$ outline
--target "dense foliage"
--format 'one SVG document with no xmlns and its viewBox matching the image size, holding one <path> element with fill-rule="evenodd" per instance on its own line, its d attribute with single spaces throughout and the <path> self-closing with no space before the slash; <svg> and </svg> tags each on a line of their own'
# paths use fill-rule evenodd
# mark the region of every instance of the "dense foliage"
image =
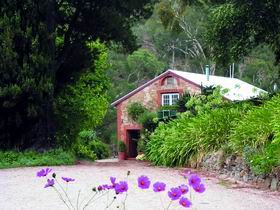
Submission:
<svg viewBox="0 0 280 210">
<path fill-rule="evenodd" d="M 135 102 L 136 103 L 131 103 L 127 108 L 127 110 L 129 117 L 133 120 L 137 122 L 138 121 L 140 116 L 147 111 L 147 107 L 146 109 L 141 103 Z"/>
<path fill-rule="evenodd" d="M 67 165 L 74 164 L 76 160 L 76 159 L 75 155 L 71 152 L 67 152 L 62 150 L 63 149 L 58 149 L 54 150 L 50 150 L 42 153 L 40 153 L 33 151 L 17 152 L 19 151 L 0 151 L 0 168 L 20 167 L 21 166 L 39 166 L 46 165 L 50 166 L 59 165 Z"/>
<path fill-rule="evenodd" d="M 106 71 L 109 66 L 107 60 L 107 53 L 104 45 L 97 41 L 95 42 L 88 43 L 88 47 L 95 58 L 92 65 L 89 69 L 84 70 L 83 74 L 78 78 L 76 82 L 66 86 L 56 98 L 56 115 L 58 123 L 58 128 L 57 137 L 59 144 L 67 148 L 71 147 L 75 142 L 80 131 L 94 128 L 101 123 L 106 113 L 108 104 L 108 98 L 107 91 L 109 87 L 109 82 L 106 76 Z"/>
<path fill-rule="evenodd" d="M 95 68 L 105 68 L 104 63 L 94 64 L 95 60 L 98 56 L 98 52 L 92 53 L 92 49 L 87 45 L 98 39 L 102 41 L 115 41 L 121 43 L 127 51 L 133 51 L 137 46 L 131 28 L 136 21 L 149 16 L 153 4 L 150 0 L 138 1 L 134 0 L 124 1 L 66 0 L 56 0 L 42 1 L 25 0 L 21 1 L 0 1 L 0 8 L 0 116 L 0 146 L 6 148 L 15 148 L 24 149 L 32 146 L 36 148 L 53 146 L 55 144 L 56 126 L 62 128 L 58 136 L 66 135 L 73 126 L 70 121 L 76 117 L 86 118 L 85 123 L 88 129 L 88 122 L 93 121 L 92 127 L 96 126 L 105 112 L 104 110 L 107 104 L 107 99 L 100 95 L 101 91 L 106 89 L 103 78 L 99 78 L 100 70 Z M 60 120 L 56 121 L 53 115 L 57 103 L 60 119 L 68 119 L 62 123 L 69 124 L 64 127 Z M 96 98 L 100 103 L 94 103 L 89 99 L 93 87 L 96 89 L 94 93 Z M 84 119 L 75 119 L 77 127 L 84 122 Z M 77 102 L 78 98 L 84 102 L 79 101 L 80 109 L 77 104 L 72 110 L 72 105 Z M 77 132 L 71 130 L 70 139 L 74 138 Z M 69 119 L 72 111 L 78 114 Z M 96 113 L 96 120 L 92 114 L 93 109 Z M 90 87 L 86 86 L 91 83 Z"/>
<path fill-rule="evenodd" d="M 108 158 L 110 153 L 109 150 L 109 146 L 101 141 L 96 135 L 96 133 L 91 130 L 83 130 L 78 134 L 77 141 L 74 146 L 74 150 L 76 154 L 79 158 L 92 160 Z"/>
<path fill-rule="evenodd" d="M 208 153 L 222 149 L 229 154 L 233 154 L 242 155 L 247 162 L 256 173 L 266 174 L 271 172 L 280 164 L 279 129 L 279 105 L 280 96 L 276 95 L 272 99 L 265 101 L 261 106 L 256 106 L 251 103 L 246 102 L 235 104 L 223 104 L 211 108 L 205 103 L 205 109 L 200 105 L 200 112 L 195 115 L 188 111 L 180 115 L 179 118 L 167 123 L 161 123 L 151 136 L 146 149 L 146 154 L 147 158 L 157 165 L 176 166 L 181 166 L 194 159 L 197 160 L 202 156 Z M 199 97 L 193 95 L 191 101 L 200 101 Z"/>
<path fill-rule="evenodd" d="M 151 136 L 147 146 L 147 158 L 159 165 L 173 166 L 182 165 L 187 163 L 189 159 L 198 155 L 217 150 L 221 147 L 226 145 L 233 123 L 243 115 L 245 107 L 241 106 L 233 107 L 228 106 L 221 108 L 212 110 L 212 111 L 201 114 L 194 117 L 188 113 L 182 114 L 181 117 L 166 124 L 161 124 Z"/>
</svg>

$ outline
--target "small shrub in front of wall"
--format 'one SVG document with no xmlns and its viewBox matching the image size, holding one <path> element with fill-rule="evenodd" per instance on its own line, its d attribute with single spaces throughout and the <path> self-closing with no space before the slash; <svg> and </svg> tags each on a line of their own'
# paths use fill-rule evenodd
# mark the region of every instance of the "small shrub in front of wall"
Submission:
<svg viewBox="0 0 280 210">
<path fill-rule="evenodd" d="M 125 143 L 121 140 L 119 140 L 118 143 L 118 152 L 125 152 L 126 151 L 126 147 Z"/>
<path fill-rule="evenodd" d="M 187 111 L 186 105 L 189 100 L 190 100 L 191 96 L 189 92 L 185 92 L 179 99 L 176 104 L 176 106 L 175 106 L 177 111 L 179 112 L 183 112 Z"/>
<path fill-rule="evenodd" d="M 128 107 L 127 109 L 129 117 L 133 120 L 136 121 L 138 121 L 139 117 L 145 112 L 148 110 L 141 104 L 137 102 L 133 102 L 135 103 L 131 103 Z"/>
<path fill-rule="evenodd" d="M 226 90 L 221 90 L 221 88 L 220 87 L 216 87 L 212 94 L 206 95 L 195 95 L 191 96 L 189 100 L 187 101 L 186 106 L 187 111 L 194 115 L 201 114 L 208 112 L 216 108 L 222 107 L 223 106 L 229 102 L 225 100 L 224 101 L 223 94 L 224 94 L 228 91 Z"/>
<path fill-rule="evenodd" d="M 260 150 L 253 153 L 250 153 L 247 158 L 249 161 L 248 163 L 256 174 L 260 174 L 264 175 L 266 174 L 273 173 L 273 169 L 280 165 L 280 142 L 274 141 L 273 142 L 266 145 Z"/>
</svg>

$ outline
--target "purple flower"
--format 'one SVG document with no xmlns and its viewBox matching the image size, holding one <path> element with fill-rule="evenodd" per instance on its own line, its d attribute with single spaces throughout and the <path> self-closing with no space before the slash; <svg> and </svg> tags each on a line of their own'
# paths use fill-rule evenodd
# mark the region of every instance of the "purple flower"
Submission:
<svg viewBox="0 0 280 210">
<path fill-rule="evenodd" d="M 193 188 L 196 192 L 201 193 L 202 193 L 206 190 L 204 184 L 198 184 L 194 186 L 193 187 Z"/>
<path fill-rule="evenodd" d="M 104 184 L 106 185 L 102 185 L 102 189 L 107 190 L 114 189 L 114 186 L 112 185 Z"/>
<path fill-rule="evenodd" d="M 185 178 L 189 176 L 191 172 L 189 169 L 186 169 L 182 171 L 181 174 L 181 175 L 185 177 Z"/>
<path fill-rule="evenodd" d="M 180 201 L 179 199 L 179 204 L 186 208 L 189 208 L 192 204 L 189 199 L 188 199 L 185 197 L 181 197 Z"/>
<path fill-rule="evenodd" d="M 200 184 L 201 180 L 198 176 L 199 175 L 194 174 L 192 175 L 188 178 L 189 184 L 189 185 L 193 187 L 199 184 Z"/>
<path fill-rule="evenodd" d="M 109 188 L 107 189 L 111 189 L 115 188 L 116 182 L 116 178 L 114 177 L 110 177 L 110 180 L 112 185 L 107 187 Z"/>
<path fill-rule="evenodd" d="M 48 175 L 52 170 L 53 169 L 47 168 L 45 169 L 41 169 L 41 170 L 37 172 L 37 177 L 44 177 Z"/>
<path fill-rule="evenodd" d="M 110 180 L 113 186 L 116 184 L 116 178 L 114 177 L 110 177 Z"/>
<path fill-rule="evenodd" d="M 168 195 L 171 199 L 172 200 L 176 200 L 180 198 L 182 194 L 180 189 L 178 188 L 171 188 L 169 192 L 168 190 Z"/>
<path fill-rule="evenodd" d="M 153 190 L 154 192 L 158 192 L 165 191 L 166 184 L 162 182 L 157 182 L 153 184 Z"/>
<path fill-rule="evenodd" d="M 143 175 L 139 177 L 138 180 L 138 187 L 142 189 L 148 189 L 149 188 L 151 183 L 148 177 Z"/>
<path fill-rule="evenodd" d="M 189 190 L 188 186 L 183 184 L 184 185 L 179 186 L 179 188 L 181 191 L 182 195 L 186 194 Z"/>
<path fill-rule="evenodd" d="M 54 185 L 54 179 L 49 179 L 48 178 L 47 183 L 44 187 L 44 188 L 51 187 Z"/>
<path fill-rule="evenodd" d="M 102 191 L 104 189 L 103 186 L 99 185 L 97 188 L 98 191 Z"/>
<path fill-rule="evenodd" d="M 117 194 L 121 194 L 121 193 L 129 191 L 128 190 L 128 185 L 126 181 L 121 181 L 118 183 L 116 183 L 115 188 L 115 190 Z"/>
<path fill-rule="evenodd" d="M 75 179 L 67 177 L 62 177 L 62 181 L 63 180 L 68 183 L 68 182 L 72 182 L 76 180 Z"/>
</svg>

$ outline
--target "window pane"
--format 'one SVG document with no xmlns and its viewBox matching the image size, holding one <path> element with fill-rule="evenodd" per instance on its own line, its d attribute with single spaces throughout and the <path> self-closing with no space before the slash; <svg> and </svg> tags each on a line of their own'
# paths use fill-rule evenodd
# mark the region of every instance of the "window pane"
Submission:
<svg viewBox="0 0 280 210">
<path fill-rule="evenodd" d="M 177 93 L 172 93 L 168 94 L 162 94 L 162 105 L 164 106 L 175 105 L 179 98 L 179 94 Z"/>
<path fill-rule="evenodd" d="M 174 78 L 170 77 L 166 79 L 166 81 L 167 85 L 171 85 L 175 84 L 175 82 Z"/>
<path fill-rule="evenodd" d="M 179 94 L 172 94 L 172 105 L 175 105 L 179 98 Z"/>
<path fill-rule="evenodd" d="M 164 94 L 163 97 L 163 105 L 165 106 L 170 104 L 170 99 L 168 94 Z"/>
</svg>

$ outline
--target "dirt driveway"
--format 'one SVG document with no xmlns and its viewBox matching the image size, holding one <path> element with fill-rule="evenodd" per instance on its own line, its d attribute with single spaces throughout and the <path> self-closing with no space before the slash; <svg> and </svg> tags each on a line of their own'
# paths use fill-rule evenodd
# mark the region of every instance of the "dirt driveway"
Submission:
<svg viewBox="0 0 280 210">
<path fill-rule="evenodd" d="M 81 189 L 80 200 L 90 192 L 93 186 L 108 182 L 109 176 L 114 176 L 121 180 L 125 179 L 127 170 L 131 170 L 131 174 L 128 179 L 129 183 L 129 192 L 126 203 L 126 210 L 157 210 L 162 209 L 160 200 L 159 193 L 155 193 L 150 190 L 141 190 L 136 187 L 136 183 L 137 177 L 143 174 L 149 176 L 152 182 L 159 181 L 165 181 L 168 187 L 177 186 L 187 181 L 180 175 L 180 170 L 150 166 L 146 163 L 134 161 L 126 161 L 121 163 L 115 162 L 102 162 L 90 164 L 81 164 L 73 166 L 68 166 L 52 167 L 58 177 L 63 176 L 70 176 L 77 180 L 69 186 L 68 191 L 71 199 L 76 200 L 78 192 Z M 62 210 L 67 209 L 59 199 L 52 188 L 43 189 L 46 180 L 35 177 L 35 173 L 43 167 L 33 167 L 31 168 L 21 168 L 0 170 L 0 210 Z M 267 192 L 249 188 L 234 188 L 212 177 L 202 175 L 207 188 L 204 194 L 195 195 L 193 202 L 193 209 L 202 210 L 280 210 L 280 197 L 278 193 Z M 86 209 L 94 209 L 99 210 L 104 209 L 103 203 L 108 199 L 104 197 L 96 206 L 91 206 Z M 122 194 L 113 205 L 108 209 L 122 209 L 117 207 L 119 201 L 125 197 Z M 161 195 L 164 205 L 168 204 L 169 200 L 164 191 Z M 178 209 L 182 209 L 175 201 L 170 208 L 171 210 Z"/>
</svg>

